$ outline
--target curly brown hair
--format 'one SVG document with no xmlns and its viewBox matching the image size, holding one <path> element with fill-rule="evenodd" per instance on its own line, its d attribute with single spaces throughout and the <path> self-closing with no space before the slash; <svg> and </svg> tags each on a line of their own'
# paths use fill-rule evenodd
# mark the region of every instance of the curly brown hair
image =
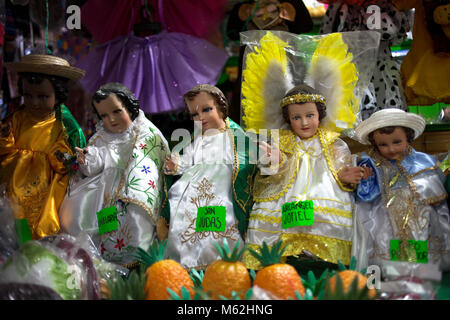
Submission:
<svg viewBox="0 0 450 320">
<path fill-rule="evenodd" d="M 283 98 L 283 99 L 287 97 L 299 94 L 320 94 L 318 91 L 311 87 L 305 84 L 301 84 L 296 86 L 287 92 Z M 319 116 L 319 123 L 326 115 L 326 105 L 320 102 L 315 102 Z M 285 121 L 289 124 L 290 124 L 289 110 L 289 105 L 288 105 L 282 108 L 282 114 Z"/>
<path fill-rule="evenodd" d="M 191 101 L 201 92 L 205 92 L 212 96 L 215 102 L 218 111 L 222 112 L 224 121 L 228 116 L 229 105 L 228 101 L 223 93 L 220 89 L 216 87 L 211 85 L 202 84 L 194 87 L 186 93 L 184 94 L 183 99 L 185 103 L 187 109 L 187 101 Z"/>
<path fill-rule="evenodd" d="M 402 128 L 405 132 L 408 143 L 410 143 L 415 140 L 414 139 L 415 133 L 413 129 L 407 127 L 399 126 L 386 126 L 373 131 L 368 135 L 368 139 L 373 147 L 378 150 L 377 145 L 376 147 L 375 141 L 373 137 L 375 132 L 377 132 L 383 134 L 392 134 L 395 130 L 397 128 Z"/>
</svg>

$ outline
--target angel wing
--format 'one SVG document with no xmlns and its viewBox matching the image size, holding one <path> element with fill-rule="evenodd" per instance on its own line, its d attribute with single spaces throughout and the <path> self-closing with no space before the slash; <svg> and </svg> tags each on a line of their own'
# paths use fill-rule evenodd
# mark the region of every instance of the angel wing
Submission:
<svg viewBox="0 0 450 320">
<path fill-rule="evenodd" d="M 356 67 L 352 62 L 353 56 L 351 52 L 349 52 L 347 44 L 342 40 L 342 34 L 338 33 L 334 33 L 325 36 L 320 39 L 312 58 L 311 63 L 306 76 L 305 82 L 320 92 L 326 99 L 326 105 L 327 115 L 323 120 L 321 125 L 335 132 L 339 132 L 353 127 L 357 119 L 357 114 L 359 110 L 359 101 L 354 93 L 358 80 L 358 73 Z"/>
<path fill-rule="evenodd" d="M 283 120 L 281 109 L 279 104 L 284 95 L 292 85 L 291 77 L 289 73 L 287 59 L 285 49 L 289 45 L 268 31 L 260 40 L 260 48 L 254 46 L 254 52 L 247 55 L 245 68 L 243 71 L 242 94 L 243 119 L 246 129 L 253 129 L 257 132 L 261 129 L 279 129 L 288 126 Z"/>
</svg>

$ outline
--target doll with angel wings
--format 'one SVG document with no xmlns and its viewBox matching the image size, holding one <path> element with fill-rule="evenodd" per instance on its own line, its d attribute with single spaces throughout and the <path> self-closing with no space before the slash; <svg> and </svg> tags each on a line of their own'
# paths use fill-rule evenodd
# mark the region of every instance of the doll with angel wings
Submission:
<svg viewBox="0 0 450 320">
<path fill-rule="evenodd" d="M 282 239 L 286 247 L 283 255 L 296 261 L 298 257 L 305 261 L 319 262 L 324 268 L 335 268 L 338 261 L 348 265 L 351 258 L 353 230 L 353 200 L 351 192 L 364 175 L 364 169 L 352 164 L 350 150 L 344 141 L 340 139 L 340 133 L 345 129 L 351 129 L 357 120 L 359 109 L 358 91 L 369 78 L 358 78 L 358 69 L 355 60 L 366 61 L 374 60 L 353 55 L 345 41 L 359 41 L 358 50 L 366 49 L 366 53 L 376 54 L 379 37 L 370 32 L 345 35 L 338 33 L 325 36 L 298 36 L 284 32 L 265 32 L 258 35 L 248 33 L 248 43 L 257 44 L 252 52 L 247 51 L 242 87 L 243 98 L 242 103 L 246 130 L 252 129 L 261 134 L 263 129 L 280 129 L 271 131 L 272 145 L 261 142 L 260 171 L 254 180 L 254 205 L 250 214 L 246 242 L 250 248 L 257 249 L 265 242 L 270 246 Z M 312 225 L 285 225 L 288 215 L 284 207 L 309 202 L 313 208 Z M 245 254 L 243 260 L 249 269 L 260 269 L 260 263 L 249 254 Z"/>
</svg>

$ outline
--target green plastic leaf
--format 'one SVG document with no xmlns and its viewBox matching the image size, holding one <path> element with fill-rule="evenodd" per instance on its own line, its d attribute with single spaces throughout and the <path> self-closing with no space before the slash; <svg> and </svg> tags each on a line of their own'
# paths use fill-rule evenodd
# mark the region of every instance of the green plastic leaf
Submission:
<svg viewBox="0 0 450 320">
<path fill-rule="evenodd" d="M 338 261 L 338 269 L 339 271 L 343 271 L 347 270 L 346 266 L 339 260 Z"/>
<path fill-rule="evenodd" d="M 253 289 L 251 288 L 249 289 L 248 290 L 244 298 L 246 300 L 250 300 L 253 295 Z"/>
<path fill-rule="evenodd" d="M 256 271 L 254 269 L 250 269 L 249 272 L 250 277 L 251 279 L 252 284 L 256 276 Z"/>
<path fill-rule="evenodd" d="M 349 270 L 353 270 L 356 271 L 357 260 L 356 259 L 353 255 L 351 258 L 351 259 L 349 267 Z"/>
<path fill-rule="evenodd" d="M 204 275 L 204 271 L 202 269 L 200 272 L 195 269 L 191 269 L 191 270 L 189 273 L 189 275 L 194 284 L 195 288 L 202 288 L 202 284 Z"/>
</svg>

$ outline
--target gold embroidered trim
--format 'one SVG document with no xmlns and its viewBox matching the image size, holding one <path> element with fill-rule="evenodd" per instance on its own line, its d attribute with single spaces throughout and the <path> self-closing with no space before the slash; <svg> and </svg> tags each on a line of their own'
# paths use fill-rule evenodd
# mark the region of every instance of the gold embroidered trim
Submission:
<svg viewBox="0 0 450 320">
<path fill-rule="evenodd" d="M 349 265 L 351 257 L 351 250 L 352 242 L 333 238 L 316 235 L 306 234 L 285 234 L 280 237 L 286 247 L 283 256 L 289 256 L 301 254 L 303 250 L 307 250 L 326 262 L 337 263 L 339 259 L 344 265 Z M 247 251 L 245 251 L 242 260 L 248 269 L 253 269 L 260 270 L 262 267 L 258 260 Z M 259 252 L 260 246 L 252 244 L 247 244 L 248 247 Z"/>
<path fill-rule="evenodd" d="M 326 214 L 330 214 L 340 216 L 347 218 L 352 218 L 352 210 L 344 210 L 331 207 L 321 206 L 314 206 L 314 212 L 320 212 Z M 279 213 L 282 211 L 280 210 L 271 210 L 263 208 L 253 209 L 250 218 L 254 215 L 256 216 L 260 215 L 264 215 L 262 214 L 253 213 L 257 210 L 262 210 L 267 211 L 271 213 Z"/>
<path fill-rule="evenodd" d="M 296 150 L 297 149 L 296 145 L 295 136 L 291 130 L 280 130 L 279 145 L 280 150 L 288 154 L 293 154 Z"/>
<path fill-rule="evenodd" d="M 275 196 L 266 198 L 260 198 L 258 197 L 254 194 L 253 198 L 254 202 L 261 202 L 274 201 L 281 197 L 282 196 L 288 191 L 292 184 L 295 180 L 298 174 L 298 165 L 296 165 L 295 168 L 294 173 L 291 178 L 290 180 L 279 194 Z"/>
<path fill-rule="evenodd" d="M 439 196 L 432 197 L 424 200 L 422 200 L 425 204 L 429 205 L 433 205 L 434 204 L 439 203 L 447 198 L 449 196 L 445 193 Z"/>
<path fill-rule="evenodd" d="M 120 197 L 120 200 L 127 203 L 131 203 L 141 207 L 147 212 L 150 217 L 153 224 L 154 225 L 156 225 L 156 221 L 154 215 L 152 211 L 144 202 L 136 200 L 126 197 Z"/>
<path fill-rule="evenodd" d="M 322 206 L 316 206 L 318 207 L 314 207 L 314 211 L 323 212 L 321 213 L 331 214 L 348 218 L 352 218 L 352 212 L 351 210 L 349 211 L 335 208 Z"/>
<path fill-rule="evenodd" d="M 275 223 L 280 224 L 282 223 L 282 219 L 281 217 L 277 217 L 269 216 L 263 214 L 251 213 L 249 219 L 252 220 L 257 220 L 270 223 Z"/>
<path fill-rule="evenodd" d="M 256 220 L 268 223 L 273 223 L 280 224 L 282 223 L 282 219 L 281 217 L 277 217 L 269 216 L 262 214 L 251 214 L 250 216 L 250 220 Z M 330 221 L 320 220 L 315 219 L 313 223 L 325 223 L 332 224 L 343 227 L 350 228 L 353 226 L 351 225 L 345 225 Z"/>
<path fill-rule="evenodd" d="M 243 202 L 242 200 L 238 198 L 235 188 L 235 183 L 238 176 L 239 170 L 239 158 L 234 140 L 234 135 L 231 128 L 230 127 L 229 122 L 229 118 L 227 118 L 226 121 L 226 127 L 230 141 L 232 145 L 233 155 L 233 163 L 234 161 L 233 170 L 232 186 L 234 198 L 236 202 L 241 208 L 245 213 L 246 211 L 245 206 L 246 208 L 247 204 L 250 199 L 250 197 L 247 198 L 247 201 Z"/>
<path fill-rule="evenodd" d="M 140 262 L 136 261 L 137 262 L 133 262 L 126 264 L 122 264 L 123 267 L 130 269 L 135 268 L 140 266 L 141 264 Z"/>
<path fill-rule="evenodd" d="M 202 271 L 206 271 L 206 270 L 208 266 L 209 265 L 200 265 L 202 266 L 190 267 L 184 267 L 185 270 L 189 273 L 193 270 Z"/>
<path fill-rule="evenodd" d="M 438 163 L 436 164 L 432 167 L 426 168 L 419 171 L 409 176 L 411 178 L 413 178 L 427 171 L 431 171 L 437 169 L 439 167 Z"/>
<path fill-rule="evenodd" d="M 213 239 L 226 238 L 236 241 L 239 240 L 234 237 L 235 233 L 239 233 L 238 227 L 238 223 L 231 225 L 226 225 L 225 230 L 220 232 L 214 231 L 208 231 L 196 232 L 196 226 L 197 212 L 194 213 L 194 217 L 191 217 L 188 211 L 184 213 L 189 220 L 190 224 L 181 235 L 181 243 L 183 244 L 187 242 L 193 244 L 199 240 L 209 237 L 211 235 Z M 211 192 L 214 192 L 211 190 L 213 186 L 206 177 L 196 186 L 197 192 L 197 197 L 190 197 L 190 202 L 198 208 L 202 206 L 208 206 L 211 200 L 215 199 L 215 195 Z"/>
</svg>

